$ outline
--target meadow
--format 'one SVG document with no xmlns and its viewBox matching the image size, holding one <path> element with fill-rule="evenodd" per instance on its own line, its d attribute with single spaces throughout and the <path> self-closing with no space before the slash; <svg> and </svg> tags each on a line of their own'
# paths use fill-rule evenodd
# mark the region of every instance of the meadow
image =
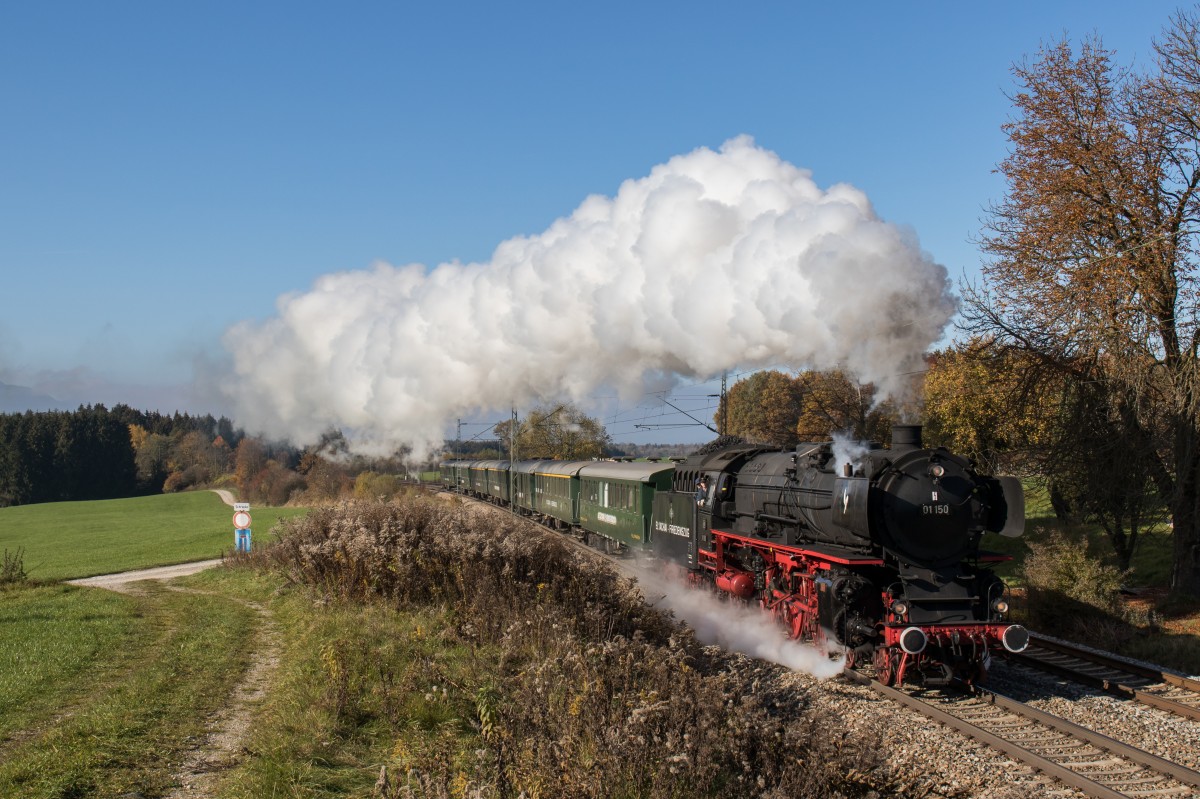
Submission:
<svg viewBox="0 0 1200 799">
<path fill-rule="evenodd" d="M 105 501 L 49 503 L 0 509 L 0 547 L 11 561 L 18 555 L 27 579 L 0 583 L 0 626 L 5 638 L 0 650 L 0 797 L 33 797 L 165 795 L 177 778 L 174 773 L 188 746 L 204 731 L 206 719 L 227 702 L 230 688 L 244 671 L 260 633 L 260 619 L 243 599 L 209 592 L 179 593 L 156 583 L 144 583 L 134 595 L 63 584 L 57 580 L 219 557 L 233 545 L 232 509 L 214 493 L 208 491 Z M 256 546 L 265 544 L 278 518 L 306 513 L 302 508 L 253 509 Z"/>
<path fill-rule="evenodd" d="M 0 551 L 22 552 L 25 573 L 33 581 L 62 580 L 219 557 L 234 544 L 232 509 L 213 492 L 203 491 L 99 501 L 47 503 L 0 508 Z M 305 508 L 251 508 L 256 543 L 266 539 L 266 534 L 279 519 L 306 513 Z"/>
<path fill-rule="evenodd" d="M 771 698 L 777 670 L 699 646 L 690 633 L 646 606 L 611 571 L 583 564 L 556 543 L 506 515 L 470 514 L 461 504 L 411 498 L 391 504 L 354 503 L 311 511 L 254 509 L 255 552 L 175 583 L 188 593 L 147 582 L 135 596 L 48 582 L 47 573 L 69 577 L 218 556 L 232 545 L 231 509 L 209 491 L 117 501 L 31 506 L 0 511 L 0 547 L 25 549 L 31 581 L 0 586 L 0 753 L 0 798 L 163 796 L 179 785 L 179 766 L 215 711 L 224 706 L 268 634 L 253 606 L 269 611 L 280 655 L 245 745 L 210 794 L 224 798 L 369 796 L 383 765 L 393 777 L 393 795 L 456 797 L 472 795 L 717 796 L 736 784 L 739 795 L 859 797 L 906 793 L 923 775 L 891 773 L 878 759 L 879 741 L 859 735 L 823 742 L 804 733 L 817 727 L 803 700 L 780 707 Z M 1126 625 L 1125 649 L 1169 663 L 1195 662 L 1195 637 Z M 990 541 L 1035 564 L 1039 535 L 1055 523 L 1033 497 L 1029 539 Z M 1156 533 L 1137 565 L 1153 576 L 1161 539 Z M 767 782 L 755 789 L 738 781 L 750 761 Z M 275 518 L 305 514 L 271 531 Z"/>
<path fill-rule="evenodd" d="M 206 720 L 227 702 L 229 689 L 246 669 L 259 623 L 254 611 L 234 599 L 210 594 L 180 593 L 149 582 L 142 593 L 129 595 L 67 585 L 0 585 L 0 626 L 6 638 L 0 649 L 0 797 L 16 799 L 106 798 L 166 795 L 176 782 L 175 773 L 189 746 L 205 731 Z"/>
</svg>

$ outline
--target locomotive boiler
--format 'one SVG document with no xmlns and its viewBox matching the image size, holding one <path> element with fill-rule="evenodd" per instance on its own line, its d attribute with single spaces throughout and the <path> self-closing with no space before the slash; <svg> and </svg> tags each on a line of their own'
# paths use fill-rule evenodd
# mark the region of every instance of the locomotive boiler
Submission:
<svg viewBox="0 0 1200 799">
<path fill-rule="evenodd" d="M 827 649 L 843 649 L 848 665 L 870 661 L 884 684 L 902 682 L 906 676 L 930 685 L 976 681 L 984 677 L 993 652 L 1024 650 L 1029 636 L 1022 627 L 1006 622 L 1008 607 L 1004 585 L 988 565 L 1004 558 L 979 549 L 984 532 L 1020 536 L 1025 521 L 1021 485 L 1013 478 L 996 478 L 978 473 L 969 461 L 942 448 L 924 448 L 919 426 L 897 425 L 889 449 L 872 448 L 852 463 L 839 462 L 830 443 L 804 444 L 789 453 L 740 443 L 693 455 L 676 467 L 672 489 L 655 497 L 653 546 L 660 556 L 685 564 L 691 577 L 741 599 L 758 602 L 777 616 L 793 637 L 811 639 Z M 706 492 L 696 497 L 695 485 L 705 477 Z"/>
</svg>

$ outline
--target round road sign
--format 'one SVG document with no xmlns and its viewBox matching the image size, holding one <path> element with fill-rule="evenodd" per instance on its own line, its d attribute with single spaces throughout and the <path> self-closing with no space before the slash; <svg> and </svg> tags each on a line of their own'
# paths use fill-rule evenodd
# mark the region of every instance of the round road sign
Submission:
<svg viewBox="0 0 1200 799">
<path fill-rule="evenodd" d="M 236 529 L 249 529 L 251 525 L 251 517 L 249 513 L 244 511 L 238 511 L 233 516 L 233 523 Z"/>
</svg>

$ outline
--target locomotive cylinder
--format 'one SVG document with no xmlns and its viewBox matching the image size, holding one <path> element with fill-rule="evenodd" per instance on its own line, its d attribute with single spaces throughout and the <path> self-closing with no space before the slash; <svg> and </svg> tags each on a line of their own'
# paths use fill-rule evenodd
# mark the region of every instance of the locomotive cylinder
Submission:
<svg viewBox="0 0 1200 799">
<path fill-rule="evenodd" d="M 743 571 L 727 570 L 716 576 L 715 583 L 718 589 L 744 599 L 750 598 L 755 593 L 755 583 L 753 575 Z"/>
</svg>

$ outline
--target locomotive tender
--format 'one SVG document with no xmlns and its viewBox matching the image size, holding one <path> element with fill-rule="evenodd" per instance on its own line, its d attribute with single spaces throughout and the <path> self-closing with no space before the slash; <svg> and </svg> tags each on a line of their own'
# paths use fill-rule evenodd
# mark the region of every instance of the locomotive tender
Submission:
<svg viewBox="0 0 1200 799">
<path fill-rule="evenodd" d="M 679 463 L 590 461 L 450 461 L 441 465 L 445 486 L 506 505 L 557 527 L 602 540 L 610 546 L 648 552 L 680 568 L 689 579 L 745 601 L 755 601 L 780 620 L 791 637 L 810 640 L 829 652 L 844 651 L 847 668 L 871 661 L 881 682 L 891 685 L 909 679 L 929 686 L 982 681 L 993 653 L 1023 651 L 1029 639 L 1023 627 L 1006 622 L 1005 586 L 987 565 L 1007 558 L 979 550 L 984 531 L 1018 537 L 1024 526 L 1024 500 L 1016 479 L 978 474 L 969 461 L 942 448 L 924 449 L 919 426 L 896 425 L 890 449 L 873 448 L 853 464 L 836 464 L 831 443 L 802 444 L 792 451 L 744 443 L 702 449 Z M 708 492 L 698 498 L 696 486 L 704 477 Z"/>
</svg>

